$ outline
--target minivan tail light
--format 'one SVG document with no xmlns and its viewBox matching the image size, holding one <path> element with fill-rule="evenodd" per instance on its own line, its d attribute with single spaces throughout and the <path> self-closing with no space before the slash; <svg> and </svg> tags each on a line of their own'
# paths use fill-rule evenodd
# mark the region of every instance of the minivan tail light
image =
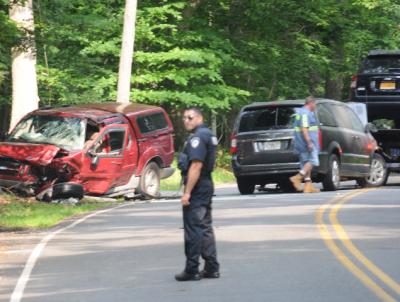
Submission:
<svg viewBox="0 0 400 302">
<path fill-rule="evenodd" d="M 237 139 L 236 135 L 232 135 L 231 138 L 231 143 L 230 152 L 232 155 L 237 153 Z"/>
<path fill-rule="evenodd" d="M 351 81 L 350 88 L 354 88 L 353 89 L 357 87 L 357 75 L 353 75 L 351 78 Z"/>
<path fill-rule="evenodd" d="M 324 149 L 323 148 L 323 140 L 322 133 L 321 129 L 319 129 L 318 134 L 318 138 L 320 150 Z"/>
</svg>

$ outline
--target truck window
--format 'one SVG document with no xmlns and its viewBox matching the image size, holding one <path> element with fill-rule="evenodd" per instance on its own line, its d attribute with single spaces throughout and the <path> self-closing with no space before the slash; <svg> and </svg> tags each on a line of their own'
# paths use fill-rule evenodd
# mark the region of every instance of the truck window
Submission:
<svg viewBox="0 0 400 302">
<path fill-rule="evenodd" d="M 158 112 L 153 114 L 142 116 L 137 117 L 137 122 L 141 133 L 143 134 L 151 132 L 168 128 L 168 124 L 163 112 Z"/>
<path fill-rule="evenodd" d="M 123 129 L 115 129 L 117 130 L 112 130 L 104 134 L 96 143 L 94 147 L 94 152 L 98 154 L 118 154 L 122 153 L 123 148 L 125 139 L 125 130 Z"/>
</svg>

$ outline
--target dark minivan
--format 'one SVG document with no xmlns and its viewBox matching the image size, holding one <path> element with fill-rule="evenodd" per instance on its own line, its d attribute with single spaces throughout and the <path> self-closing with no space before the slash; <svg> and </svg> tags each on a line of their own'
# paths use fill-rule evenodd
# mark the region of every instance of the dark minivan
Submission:
<svg viewBox="0 0 400 302">
<path fill-rule="evenodd" d="M 276 182 L 283 191 L 294 191 L 288 178 L 299 170 L 298 155 L 294 153 L 294 138 L 293 119 L 297 109 L 304 105 L 304 100 L 288 100 L 290 101 L 268 102 L 256 103 L 243 107 L 236 120 L 231 142 L 232 164 L 233 170 L 236 177 L 239 190 L 242 194 L 253 194 L 256 185 L 262 186 Z M 338 190 L 341 180 L 357 180 L 361 186 L 374 185 L 368 182 L 371 168 L 371 160 L 375 154 L 376 142 L 369 132 L 371 125 L 364 126 L 358 117 L 350 107 L 344 103 L 325 99 L 317 99 L 317 108 L 316 113 L 320 123 L 319 137 L 320 149 L 320 166 L 315 170 L 314 181 L 321 182 L 325 190 Z"/>
</svg>

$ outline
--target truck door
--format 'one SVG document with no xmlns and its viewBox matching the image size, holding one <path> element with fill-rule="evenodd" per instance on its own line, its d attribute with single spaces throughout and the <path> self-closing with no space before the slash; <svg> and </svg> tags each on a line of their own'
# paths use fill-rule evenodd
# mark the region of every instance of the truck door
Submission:
<svg viewBox="0 0 400 302">
<path fill-rule="evenodd" d="M 129 155 L 133 155 L 134 147 L 136 146 L 133 142 L 133 138 L 128 125 L 108 125 L 101 130 L 97 138 L 84 154 L 81 176 L 84 185 L 85 191 L 95 194 L 104 194 L 111 188 L 125 184 L 135 168 L 134 158 L 130 161 Z"/>
</svg>

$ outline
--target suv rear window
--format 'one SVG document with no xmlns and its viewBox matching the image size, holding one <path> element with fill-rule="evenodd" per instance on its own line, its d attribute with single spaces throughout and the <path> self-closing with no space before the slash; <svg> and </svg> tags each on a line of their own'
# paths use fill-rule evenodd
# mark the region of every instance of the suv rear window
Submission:
<svg viewBox="0 0 400 302">
<path fill-rule="evenodd" d="M 243 112 L 240 119 L 240 122 L 238 132 L 244 132 L 259 131 L 275 129 L 288 129 L 293 128 L 292 120 L 295 114 L 295 106 L 287 106 L 283 107 L 274 107 L 254 108 L 250 108 Z"/>
<path fill-rule="evenodd" d="M 141 133 L 143 134 L 159 130 L 164 129 L 168 127 L 168 124 L 164 115 L 161 111 L 157 113 L 138 117 L 137 120 L 138 125 Z"/>
<path fill-rule="evenodd" d="M 400 73 L 400 56 L 371 56 L 366 59 L 363 64 L 361 71 L 363 73 L 370 73 L 374 74 L 387 73 Z"/>
</svg>

